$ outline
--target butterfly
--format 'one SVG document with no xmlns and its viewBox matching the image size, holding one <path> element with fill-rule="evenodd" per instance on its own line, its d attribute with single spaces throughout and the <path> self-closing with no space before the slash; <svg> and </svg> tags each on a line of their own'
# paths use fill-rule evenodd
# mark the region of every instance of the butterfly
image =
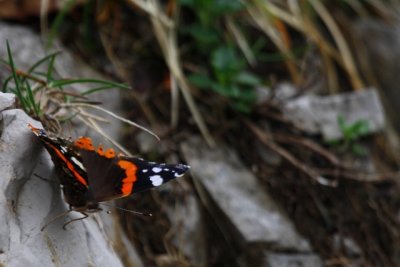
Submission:
<svg viewBox="0 0 400 267">
<path fill-rule="evenodd" d="M 69 205 L 69 210 L 62 214 L 54 218 L 51 222 L 72 211 L 81 212 L 85 217 L 72 220 L 63 225 L 64 230 L 66 225 L 74 221 L 83 219 L 88 217 L 88 213 L 100 211 L 99 203 L 125 197 L 135 193 L 159 186 L 171 180 L 184 175 L 191 168 L 187 165 L 181 164 L 170 164 L 149 162 L 137 157 L 130 157 L 118 154 L 111 148 L 105 149 L 101 145 L 95 148 L 90 137 L 81 137 L 73 141 L 59 137 L 50 137 L 44 129 L 36 128 L 30 124 L 28 126 L 31 130 L 41 141 L 45 148 L 49 153 L 55 166 L 56 172 L 59 178 L 65 200 Z"/>
</svg>

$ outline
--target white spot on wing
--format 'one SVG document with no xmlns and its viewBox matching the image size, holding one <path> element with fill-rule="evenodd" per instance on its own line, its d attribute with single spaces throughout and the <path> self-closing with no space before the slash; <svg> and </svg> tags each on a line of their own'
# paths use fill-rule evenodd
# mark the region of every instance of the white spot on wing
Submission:
<svg viewBox="0 0 400 267">
<path fill-rule="evenodd" d="M 87 171 L 86 170 L 82 163 L 74 157 L 70 157 L 70 160 L 76 165 L 83 170 Z"/>
<path fill-rule="evenodd" d="M 144 173 L 148 172 L 148 169 L 143 169 L 142 172 Z"/>
<path fill-rule="evenodd" d="M 67 153 L 67 151 L 66 147 L 62 146 L 60 146 L 60 151 L 63 153 Z"/>
<path fill-rule="evenodd" d="M 159 173 L 162 169 L 157 167 L 153 167 L 152 170 L 154 173 Z"/>
<path fill-rule="evenodd" d="M 150 181 L 151 180 L 153 186 L 160 186 L 163 182 L 163 180 L 161 176 L 159 175 L 154 175 L 150 177 Z"/>
<path fill-rule="evenodd" d="M 174 176 L 176 177 L 180 177 L 184 175 L 184 173 L 175 173 Z"/>
</svg>

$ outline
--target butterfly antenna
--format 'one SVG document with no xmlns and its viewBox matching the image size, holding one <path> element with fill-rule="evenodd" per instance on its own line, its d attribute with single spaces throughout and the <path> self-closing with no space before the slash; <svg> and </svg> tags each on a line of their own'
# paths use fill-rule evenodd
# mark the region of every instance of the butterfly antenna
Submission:
<svg viewBox="0 0 400 267">
<path fill-rule="evenodd" d="M 103 203 L 101 203 L 101 205 L 114 208 L 118 210 L 119 210 L 133 214 L 142 216 L 151 217 L 153 216 L 152 213 L 142 212 L 127 209 L 116 206 Z M 110 213 L 110 211 L 107 211 L 107 213 Z"/>
<path fill-rule="evenodd" d="M 70 209 L 57 215 L 47 222 L 41 229 L 41 231 L 44 231 L 45 228 L 60 218 L 65 216 L 69 213 L 73 211 L 74 210 Z M 64 229 L 64 226 L 63 227 Z"/>
</svg>

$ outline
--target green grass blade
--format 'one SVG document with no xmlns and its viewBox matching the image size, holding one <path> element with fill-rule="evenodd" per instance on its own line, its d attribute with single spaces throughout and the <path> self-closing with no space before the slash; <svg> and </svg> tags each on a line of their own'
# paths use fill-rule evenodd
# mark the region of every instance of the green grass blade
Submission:
<svg viewBox="0 0 400 267">
<path fill-rule="evenodd" d="M 87 90 L 81 93 L 82 96 L 94 93 L 100 91 L 110 89 L 114 89 L 114 87 L 106 85 L 107 86 L 98 87 L 90 89 Z"/>
<path fill-rule="evenodd" d="M 47 78 L 47 73 L 36 71 L 35 71 L 31 73 L 33 74 L 31 75 L 35 75 L 40 76 L 46 78 Z"/>
<path fill-rule="evenodd" d="M 25 84 L 26 84 L 27 100 L 32 108 L 32 110 L 36 116 L 37 117 L 39 117 L 40 111 L 39 105 L 36 103 L 32 89 L 28 81 L 26 81 Z"/>
<path fill-rule="evenodd" d="M 68 0 L 57 15 L 51 27 L 47 43 L 47 45 L 45 46 L 49 47 L 51 46 L 54 39 L 59 29 L 61 24 L 64 20 L 65 17 L 71 9 L 75 3 L 75 0 Z"/>
<path fill-rule="evenodd" d="M 12 78 L 13 80 L 13 76 L 12 75 L 7 78 L 5 80 L 3 84 L 3 86 L 2 90 L 4 93 L 7 92 L 7 88 L 8 84 L 9 83 Z"/>
<path fill-rule="evenodd" d="M 38 67 L 47 61 L 52 59 L 56 57 L 57 55 L 61 53 L 61 51 L 57 51 L 57 52 L 52 53 L 44 57 L 38 61 L 33 65 L 31 66 L 27 72 L 28 73 L 30 74 L 31 73 Z"/>
<path fill-rule="evenodd" d="M 121 89 L 132 89 L 127 85 L 123 84 L 109 81 L 101 80 L 87 78 L 83 78 L 81 79 L 66 79 L 54 81 L 50 82 L 48 86 L 52 88 L 57 87 L 79 83 L 92 83 L 103 84 L 104 86 L 108 86 L 111 88 L 113 87 Z"/>
<path fill-rule="evenodd" d="M 52 76 L 54 68 L 55 59 L 56 55 L 55 55 L 51 57 L 50 60 L 48 67 L 47 73 L 46 74 L 46 78 L 47 82 L 49 82 L 53 80 Z"/>
<path fill-rule="evenodd" d="M 15 66 L 12 55 L 11 48 L 10 48 L 8 40 L 6 42 L 7 48 L 8 60 L 9 60 L 8 64 L 10 65 L 12 73 L 12 76 L 14 80 L 16 88 L 10 90 L 18 97 L 20 101 L 23 109 L 28 113 L 32 108 L 29 101 L 28 102 L 23 93 L 23 88 L 20 80 L 18 75 L 17 75 Z"/>
<path fill-rule="evenodd" d="M 27 101 L 23 95 L 21 91 L 16 88 L 10 88 L 9 91 L 15 94 L 20 102 L 23 109 L 26 113 L 30 113 L 31 109 L 29 102 L 27 102 Z"/>
<path fill-rule="evenodd" d="M 9 62 L 8 62 L 11 68 L 12 74 L 16 87 L 17 90 L 21 90 L 21 86 L 19 78 L 16 72 L 16 70 L 13 59 L 11 51 L 8 40 L 6 42 L 7 47 L 7 51 Z"/>
</svg>

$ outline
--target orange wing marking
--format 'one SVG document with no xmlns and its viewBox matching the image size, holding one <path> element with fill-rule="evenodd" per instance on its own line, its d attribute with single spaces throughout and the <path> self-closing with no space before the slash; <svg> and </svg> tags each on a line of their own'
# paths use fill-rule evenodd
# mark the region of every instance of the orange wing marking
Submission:
<svg viewBox="0 0 400 267">
<path fill-rule="evenodd" d="M 88 185 L 86 180 L 76 171 L 72 163 L 68 160 L 67 159 L 54 145 L 50 144 L 49 144 L 56 153 L 59 158 L 66 164 L 68 169 L 72 172 L 75 178 L 82 184 L 86 186 Z"/>
<path fill-rule="evenodd" d="M 114 158 L 116 155 L 115 151 L 111 148 L 110 148 L 106 150 L 104 154 L 105 157 L 111 159 L 109 158 Z"/>
<path fill-rule="evenodd" d="M 125 160 L 121 160 L 117 163 L 121 168 L 125 170 L 126 178 L 125 176 L 122 180 L 122 189 L 121 189 L 123 196 L 126 196 L 132 193 L 133 185 L 134 183 L 137 179 L 136 174 L 137 170 L 137 166 L 131 162 Z"/>
<path fill-rule="evenodd" d="M 78 148 L 90 151 L 94 151 L 95 149 L 90 138 L 86 137 L 80 137 L 75 141 L 74 145 Z"/>
<path fill-rule="evenodd" d="M 97 149 L 97 154 L 101 155 L 99 156 L 104 156 L 104 150 L 102 145 L 99 145 Z"/>
</svg>

